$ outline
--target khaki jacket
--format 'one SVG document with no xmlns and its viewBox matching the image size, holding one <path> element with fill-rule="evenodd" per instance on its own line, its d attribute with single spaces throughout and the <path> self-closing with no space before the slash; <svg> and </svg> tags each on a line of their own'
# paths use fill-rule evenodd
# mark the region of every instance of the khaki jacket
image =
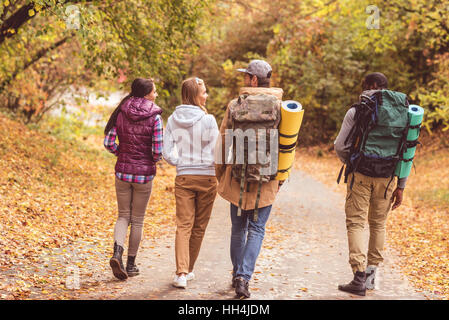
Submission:
<svg viewBox="0 0 449 320">
<path fill-rule="evenodd" d="M 229 103 L 226 112 L 220 127 L 220 134 L 217 140 L 217 148 L 221 148 L 221 161 L 216 161 L 215 170 L 216 168 L 216 176 L 219 184 L 217 190 L 220 196 L 226 200 L 237 206 L 239 205 L 240 191 L 240 183 L 236 179 L 232 178 L 231 168 L 231 164 L 225 164 L 224 157 L 225 153 L 224 149 L 225 143 L 225 130 L 231 128 Z M 279 180 L 273 180 L 262 184 L 261 189 L 261 193 L 259 203 L 259 209 L 273 204 L 277 193 L 279 189 Z M 242 199 L 242 210 L 251 210 L 255 209 L 255 204 L 257 193 L 258 184 L 255 182 L 251 183 L 247 183 Z M 282 89 L 278 88 L 258 88 L 242 88 L 239 93 L 250 93 L 248 94 L 264 93 L 273 94 L 282 100 Z"/>
</svg>

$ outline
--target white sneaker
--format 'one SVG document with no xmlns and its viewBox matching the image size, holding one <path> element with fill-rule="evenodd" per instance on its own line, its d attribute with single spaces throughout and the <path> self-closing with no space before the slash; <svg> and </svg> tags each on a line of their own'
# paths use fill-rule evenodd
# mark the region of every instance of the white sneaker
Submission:
<svg viewBox="0 0 449 320">
<path fill-rule="evenodd" d="M 188 273 L 186 276 L 186 280 L 189 281 L 194 280 L 195 278 L 195 274 L 192 272 Z"/>
<path fill-rule="evenodd" d="M 187 284 L 187 280 L 185 275 L 180 275 L 182 276 L 175 275 L 173 282 L 173 286 L 175 287 L 182 288 L 186 288 Z"/>
</svg>

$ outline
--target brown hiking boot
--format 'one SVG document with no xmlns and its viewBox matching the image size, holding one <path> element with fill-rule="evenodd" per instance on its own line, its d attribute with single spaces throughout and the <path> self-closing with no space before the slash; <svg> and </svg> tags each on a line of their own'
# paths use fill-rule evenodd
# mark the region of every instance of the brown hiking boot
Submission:
<svg viewBox="0 0 449 320">
<path fill-rule="evenodd" d="M 124 251 L 123 247 L 119 245 L 116 243 L 114 243 L 114 251 L 113 256 L 110 260 L 110 265 L 112 269 L 112 271 L 115 277 L 121 280 L 124 280 L 128 278 L 128 276 L 125 270 L 122 259 L 123 251 Z"/>
</svg>

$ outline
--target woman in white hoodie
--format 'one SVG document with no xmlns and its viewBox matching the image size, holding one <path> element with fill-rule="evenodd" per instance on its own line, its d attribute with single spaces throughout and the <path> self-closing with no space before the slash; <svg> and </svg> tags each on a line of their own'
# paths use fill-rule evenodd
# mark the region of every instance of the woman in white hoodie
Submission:
<svg viewBox="0 0 449 320">
<path fill-rule="evenodd" d="M 177 167 L 177 176 L 175 180 L 176 218 L 177 227 L 175 244 L 176 266 L 176 273 L 173 283 L 175 287 L 185 288 L 188 280 L 194 279 L 193 270 L 210 217 L 217 190 L 217 181 L 215 176 L 214 157 L 214 151 L 215 143 L 219 133 L 217 124 L 213 115 L 208 114 L 205 107 L 208 94 L 203 80 L 195 77 L 185 80 L 182 84 L 182 105 L 176 107 L 175 111 L 169 118 L 164 132 L 163 145 L 163 156 L 168 163 Z"/>
</svg>

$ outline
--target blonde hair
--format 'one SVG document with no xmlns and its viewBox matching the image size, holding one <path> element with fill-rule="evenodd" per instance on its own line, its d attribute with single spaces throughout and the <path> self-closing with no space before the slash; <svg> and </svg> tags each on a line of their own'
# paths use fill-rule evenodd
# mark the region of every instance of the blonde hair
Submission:
<svg viewBox="0 0 449 320">
<path fill-rule="evenodd" d="M 200 105 L 199 98 L 200 90 L 201 86 L 205 86 L 205 84 L 203 80 L 194 76 L 183 81 L 181 90 L 182 102 L 183 104 L 194 105 L 199 107 L 204 111 L 207 113 L 207 109 L 204 106 Z"/>
</svg>

